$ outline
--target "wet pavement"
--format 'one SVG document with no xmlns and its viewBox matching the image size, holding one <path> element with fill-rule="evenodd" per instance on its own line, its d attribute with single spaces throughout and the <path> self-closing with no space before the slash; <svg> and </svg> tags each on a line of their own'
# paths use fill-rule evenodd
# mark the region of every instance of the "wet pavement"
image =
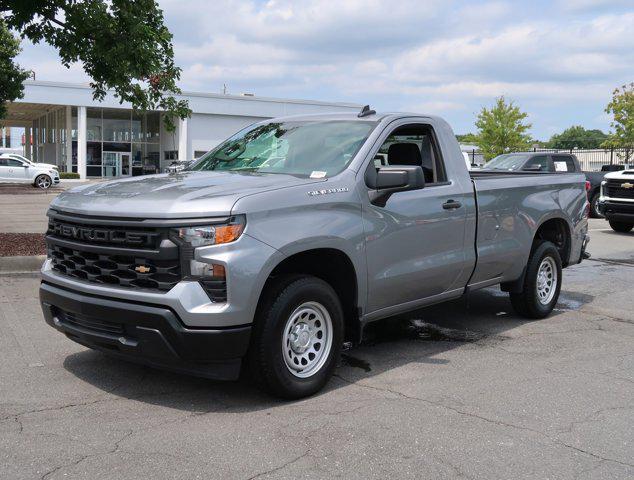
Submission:
<svg viewBox="0 0 634 480">
<path fill-rule="evenodd" d="M 572 479 L 621 479 L 634 478 L 634 234 L 616 236 L 595 221 L 591 249 L 594 259 L 565 270 L 562 296 L 554 314 L 543 321 L 529 321 L 515 316 L 507 296 L 495 288 L 473 292 L 463 299 L 425 309 L 404 317 L 376 323 L 367 329 L 363 344 L 345 351 L 334 378 L 323 393 L 297 402 L 281 402 L 258 392 L 247 382 L 219 383 L 157 371 L 115 360 L 77 345 L 44 324 L 37 301 L 38 278 L 29 275 L 0 277 L 0 352 L 0 478 L 17 479 L 151 478 L 174 479 L 367 478 Z"/>
</svg>

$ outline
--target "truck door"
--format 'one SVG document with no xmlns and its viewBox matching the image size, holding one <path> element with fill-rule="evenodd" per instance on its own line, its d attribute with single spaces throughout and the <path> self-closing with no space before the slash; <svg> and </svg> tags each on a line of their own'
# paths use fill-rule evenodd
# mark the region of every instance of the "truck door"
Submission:
<svg viewBox="0 0 634 480">
<path fill-rule="evenodd" d="M 461 157 L 451 159 L 459 162 L 465 178 L 462 183 L 450 178 L 432 127 L 424 124 L 405 124 L 390 131 L 375 156 L 382 159 L 386 157 L 389 166 L 403 165 L 414 166 L 420 165 L 423 170 L 426 184 L 423 189 L 393 193 L 383 207 L 364 201 L 364 221 L 368 276 L 368 313 L 385 308 L 418 301 L 456 289 L 462 289 L 464 285 L 455 285 L 465 266 L 465 229 L 467 205 L 473 198 L 473 192 L 464 163 Z"/>
</svg>

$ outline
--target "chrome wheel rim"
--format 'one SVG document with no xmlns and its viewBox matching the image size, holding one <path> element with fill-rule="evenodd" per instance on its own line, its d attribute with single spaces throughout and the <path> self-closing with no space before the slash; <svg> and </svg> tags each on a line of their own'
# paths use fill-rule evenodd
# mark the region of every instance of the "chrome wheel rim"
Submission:
<svg viewBox="0 0 634 480">
<path fill-rule="evenodd" d="M 556 291 L 558 278 L 557 277 L 557 270 L 555 262 L 552 257 L 545 257 L 540 264 L 537 275 L 536 290 L 538 299 L 541 304 L 546 305 L 552 301 Z"/>
<path fill-rule="evenodd" d="M 303 303 L 292 312 L 285 325 L 282 335 L 282 352 L 285 364 L 290 373 L 299 378 L 307 378 L 313 376 L 323 367 L 327 360 L 332 346 L 332 334 L 333 330 L 331 317 L 327 309 L 318 302 L 311 301 Z"/>
<path fill-rule="evenodd" d="M 50 187 L 51 183 L 49 178 L 45 176 L 40 176 L 39 178 L 38 176 L 37 184 L 39 188 L 46 189 Z"/>
<path fill-rule="evenodd" d="M 596 196 L 593 202 L 593 207 L 594 211 L 599 218 L 603 218 L 603 216 L 600 212 L 598 206 L 599 201 L 598 196 Z"/>
</svg>

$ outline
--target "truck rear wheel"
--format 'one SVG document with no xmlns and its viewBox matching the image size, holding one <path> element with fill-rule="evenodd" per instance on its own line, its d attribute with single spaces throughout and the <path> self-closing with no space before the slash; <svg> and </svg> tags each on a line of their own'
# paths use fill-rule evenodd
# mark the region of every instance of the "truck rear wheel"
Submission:
<svg viewBox="0 0 634 480">
<path fill-rule="evenodd" d="M 630 232 L 634 227 L 634 223 L 630 223 L 610 220 L 609 223 L 612 229 L 617 232 L 626 233 Z"/>
<path fill-rule="evenodd" d="M 590 202 L 590 217 L 593 218 L 603 218 L 603 216 L 600 212 L 598 206 L 599 199 L 600 197 L 600 193 L 598 192 L 591 197 L 589 204 Z"/>
<path fill-rule="evenodd" d="M 544 240 L 533 249 L 527 265 L 522 293 L 511 293 L 510 298 L 512 305 L 516 312 L 524 317 L 538 319 L 544 318 L 550 314 L 557 302 L 560 292 L 562 280 L 562 272 L 561 259 L 558 251 L 554 244 Z"/>
<path fill-rule="evenodd" d="M 309 396 L 322 389 L 333 373 L 339 357 L 343 340 L 343 312 L 339 298 L 330 285 L 319 278 L 303 275 L 285 275 L 280 277 L 263 293 L 265 297 L 257 312 L 248 358 L 250 374 L 258 386 L 269 393 L 283 398 L 294 399 Z"/>
</svg>

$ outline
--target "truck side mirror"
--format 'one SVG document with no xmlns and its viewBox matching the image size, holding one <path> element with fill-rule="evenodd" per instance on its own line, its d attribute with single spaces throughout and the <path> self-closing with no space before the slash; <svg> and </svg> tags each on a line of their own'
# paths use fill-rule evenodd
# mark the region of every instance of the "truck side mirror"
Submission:
<svg viewBox="0 0 634 480">
<path fill-rule="evenodd" d="M 371 190 L 369 193 L 371 203 L 375 205 L 383 207 L 391 195 L 397 192 L 413 190 L 424 188 L 425 184 L 424 173 L 421 166 L 393 166 L 376 168 L 372 161 L 366 170 L 365 179 L 366 184 Z"/>
</svg>

